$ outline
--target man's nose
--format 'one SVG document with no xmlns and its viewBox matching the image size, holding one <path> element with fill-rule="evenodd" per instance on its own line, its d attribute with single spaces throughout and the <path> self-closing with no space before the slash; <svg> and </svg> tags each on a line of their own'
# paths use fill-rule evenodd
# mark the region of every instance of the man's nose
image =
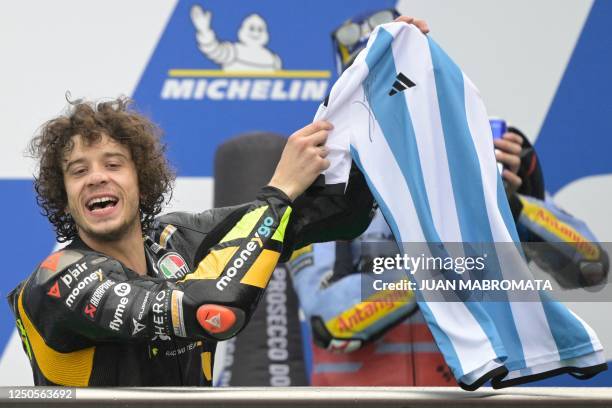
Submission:
<svg viewBox="0 0 612 408">
<path fill-rule="evenodd" d="M 104 170 L 104 168 L 94 167 L 90 173 L 88 178 L 87 183 L 90 186 L 102 185 L 107 183 L 108 181 L 108 176 Z"/>
</svg>

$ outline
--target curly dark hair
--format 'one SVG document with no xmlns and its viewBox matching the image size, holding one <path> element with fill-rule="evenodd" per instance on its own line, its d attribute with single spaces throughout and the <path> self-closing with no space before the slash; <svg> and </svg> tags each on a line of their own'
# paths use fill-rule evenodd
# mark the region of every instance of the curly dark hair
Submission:
<svg viewBox="0 0 612 408">
<path fill-rule="evenodd" d="M 111 101 L 98 103 L 80 100 L 68 101 L 70 105 L 67 113 L 45 123 L 38 134 L 31 141 L 28 150 L 31 156 L 39 161 L 38 174 L 35 178 L 35 186 L 38 204 L 55 229 L 58 242 L 70 241 L 77 236 L 77 227 L 72 217 L 65 212 L 68 201 L 64 184 L 63 159 L 74 147 L 73 135 L 80 135 L 86 144 L 95 144 L 105 134 L 129 149 L 136 168 L 141 199 L 139 206 L 143 232 L 151 227 L 155 216 L 160 213 L 167 198 L 171 197 L 175 175 L 165 156 L 165 146 L 161 142 L 161 130 L 146 117 L 130 109 L 131 100 L 124 96 Z"/>
</svg>

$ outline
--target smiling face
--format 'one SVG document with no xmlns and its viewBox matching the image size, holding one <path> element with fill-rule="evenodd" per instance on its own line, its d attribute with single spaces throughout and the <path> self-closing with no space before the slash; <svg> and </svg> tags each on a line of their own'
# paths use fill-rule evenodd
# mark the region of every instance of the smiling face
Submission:
<svg viewBox="0 0 612 408">
<path fill-rule="evenodd" d="M 249 45 L 263 46 L 267 44 L 269 39 L 266 22 L 257 14 L 252 14 L 244 19 L 239 30 L 238 35 L 240 42 Z"/>
<path fill-rule="evenodd" d="M 80 135 L 73 136 L 73 149 L 65 154 L 63 167 L 64 181 L 68 202 L 67 209 L 76 223 L 79 236 L 87 243 L 92 241 L 105 242 L 116 241 L 125 237 L 128 233 L 136 231 L 140 234 L 139 193 L 138 178 L 135 166 L 128 148 L 115 141 L 104 133 L 98 142 L 87 145 Z"/>
</svg>

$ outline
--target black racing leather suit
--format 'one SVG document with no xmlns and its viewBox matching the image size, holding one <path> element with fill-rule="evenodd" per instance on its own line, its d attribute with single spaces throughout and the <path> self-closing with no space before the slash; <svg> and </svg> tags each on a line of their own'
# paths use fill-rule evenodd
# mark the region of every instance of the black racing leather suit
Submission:
<svg viewBox="0 0 612 408">
<path fill-rule="evenodd" d="M 158 217 L 153 229 L 144 237 L 148 276 L 140 276 L 116 260 L 91 250 L 79 239 L 47 258 L 28 279 L 19 284 L 8 296 L 26 352 L 31 361 L 36 385 L 110 386 L 211 385 L 215 341 L 233 336 L 246 324 L 257 303 L 282 252 L 285 231 L 292 212 L 290 200 L 279 190 L 268 187 L 263 190 L 251 205 L 211 210 L 198 214 L 174 213 Z M 227 306 L 234 314 L 235 321 L 223 332 L 214 332 L 215 328 L 227 326 L 222 320 L 227 315 L 211 313 L 202 317 L 212 332 L 204 329 L 196 317 L 198 306 L 209 303 Z"/>
</svg>

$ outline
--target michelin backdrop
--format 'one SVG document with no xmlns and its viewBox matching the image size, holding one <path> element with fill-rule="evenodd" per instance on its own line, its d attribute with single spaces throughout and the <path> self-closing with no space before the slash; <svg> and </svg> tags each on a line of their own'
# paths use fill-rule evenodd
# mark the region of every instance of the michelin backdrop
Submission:
<svg viewBox="0 0 612 408">
<path fill-rule="evenodd" d="M 74 97 L 111 98 L 121 94 L 134 96 L 138 108 L 150 115 L 165 131 L 171 160 L 179 175 L 171 209 L 200 211 L 212 205 L 212 160 L 217 144 L 246 131 L 263 130 L 288 135 L 310 121 L 318 105 L 336 78 L 329 32 L 346 19 L 362 12 L 392 6 L 396 1 L 346 1 L 314 0 L 287 3 L 277 0 L 256 1 L 146 1 L 87 3 L 71 0 L 57 0 L 53 2 L 6 3 L 0 6 L 0 49 L 3 54 L 0 149 L 0 208 L 4 217 L 4 232 L 0 239 L 4 254 L 5 273 L 0 288 L 2 298 L 55 247 L 54 234 L 36 207 L 31 182 L 33 163 L 22 155 L 28 141 L 44 121 L 61 112 L 65 104 L 64 93 L 69 89 Z M 435 37 L 480 88 L 489 112 L 501 116 L 527 133 L 541 153 L 549 191 L 562 206 L 587 222 L 601 240 L 612 241 L 612 219 L 607 208 L 612 197 L 611 127 L 610 123 L 612 83 L 612 30 L 606 22 L 612 20 L 612 3 L 605 0 L 538 1 L 520 0 L 400 0 L 397 5 L 401 12 L 427 19 Z M 5 300 L 0 303 L 0 385 L 31 384 L 30 370 Z M 612 304 L 581 304 L 571 305 L 599 334 L 612 361 L 612 330 L 604 319 L 612 310 Z M 599 379 L 598 385 L 612 385 L 612 375 Z"/>
</svg>

